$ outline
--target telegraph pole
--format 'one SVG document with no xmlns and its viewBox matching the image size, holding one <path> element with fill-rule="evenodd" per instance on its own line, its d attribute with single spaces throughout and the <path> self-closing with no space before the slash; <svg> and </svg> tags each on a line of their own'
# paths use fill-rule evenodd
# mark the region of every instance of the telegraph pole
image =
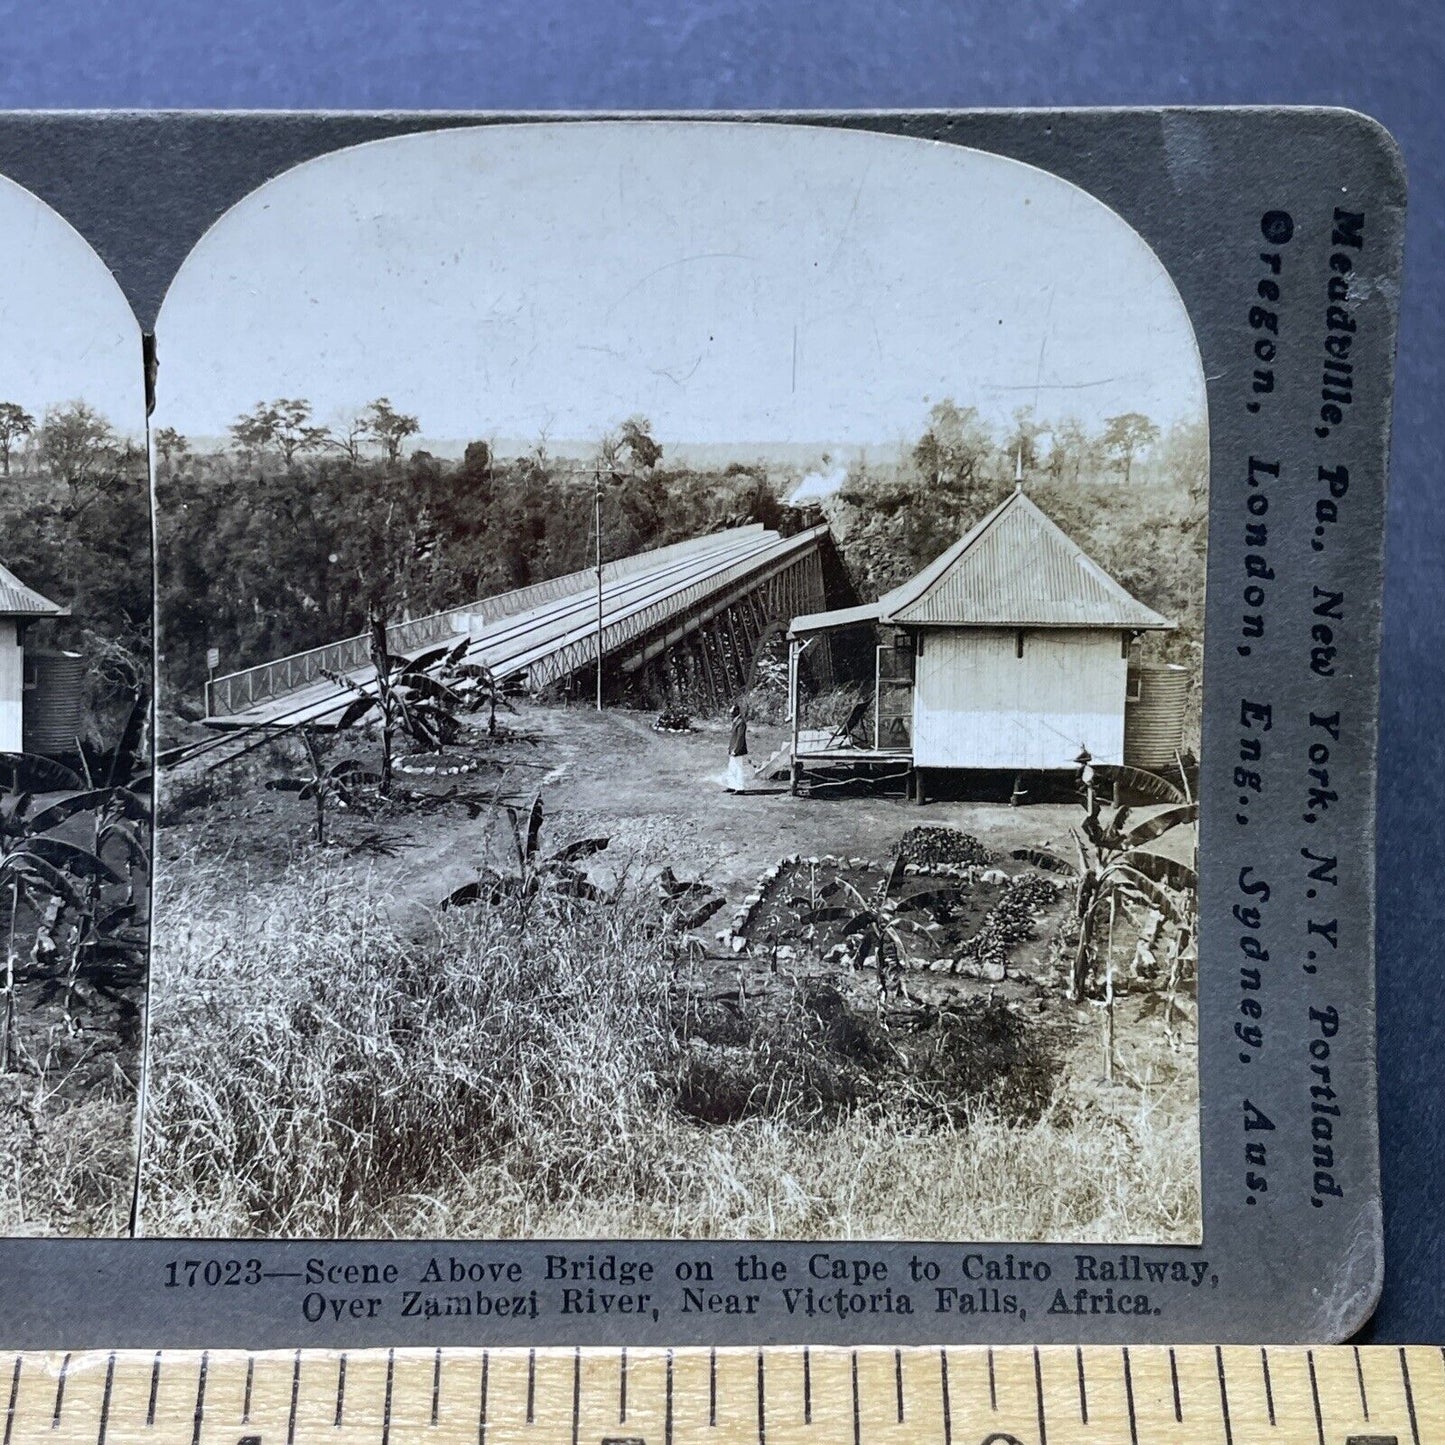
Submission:
<svg viewBox="0 0 1445 1445">
<path fill-rule="evenodd" d="M 599 714 L 603 709 L 603 654 L 604 632 L 602 540 L 601 521 L 601 467 L 599 462 L 594 468 L 594 517 L 596 584 L 596 707 Z"/>
</svg>

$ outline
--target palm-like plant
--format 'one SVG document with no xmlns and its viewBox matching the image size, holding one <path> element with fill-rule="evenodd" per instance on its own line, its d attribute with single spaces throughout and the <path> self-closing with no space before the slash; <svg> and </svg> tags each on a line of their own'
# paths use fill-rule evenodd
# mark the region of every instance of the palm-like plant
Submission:
<svg viewBox="0 0 1445 1445">
<path fill-rule="evenodd" d="M 455 715 L 463 699 L 431 670 L 465 655 L 469 639 L 450 649 L 437 649 L 412 659 L 388 653 L 384 616 L 373 609 L 370 630 L 370 649 L 374 678 L 370 688 L 340 673 L 325 675 L 357 695 L 338 719 L 337 729 L 349 728 L 375 712 L 380 718 L 382 756 L 379 789 L 383 797 L 390 794 L 393 775 L 393 747 L 398 730 L 426 749 L 436 751 L 455 739 L 459 728 Z"/>
<path fill-rule="evenodd" d="M 488 711 L 487 736 L 495 738 L 497 731 L 497 714 L 499 707 L 515 714 L 516 710 L 506 696 L 501 681 L 484 661 L 465 661 L 471 639 L 465 639 L 443 655 L 439 651 L 426 655 L 434 661 L 440 659 L 439 676 L 455 697 L 460 708 L 468 712 L 476 712 L 485 707 Z"/>
<path fill-rule="evenodd" d="M 450 908 L 486 902 L 494 906 L 510 899 L 526 904 L 543 892 L 558 896 L 605 902 L 608 896 L 586 878 L 585 871 L 576 865 L 607 848 L 611 839 L 602 836 L 578 840 L 545 857 L 540 844 L 544 817 L 542 798 L 538 793 L 525 811 L 510 805 L 501 805 L 510 827 L 515 848 L 516 873 L 509 873 L 488 864 L 477 881 L 465 885 L 444 898 L 442 907 Z"/>
<path fill-rule="evenodd" d="M 12 791 L 0 804 L 0 896 L 9 905 L 3 993 L 3 1018 L 0 1022 L 0 1072 L 10 1069 L 15 1049 L 16 984 L 20 950 L 19 924 L 23 908 L 36 919 L 33 956 L 53 956 L 67 948 L 67 1009 L 83 947 L 118 922 L 101 913 L 101 886 L 125 882 L 98 854 L 51 831 L 74 817 L 109 801 L 110 790 L 78 794 L 32 814 L 34 793 Z M 67 907 L 72 912 L 69 921 L 62 916 Z M 33 777 L 46 771 L 39 768 L 30 771 Z"/>
<path fill-rule="evenodd" d="M 867 897 L 849 880 L 839 877 L 838 881 L 857 903 L 857 910 L 843 928 L 843 937 L 853 940 L 852 966 L 864 966 L 871 960 L 876 970 L 878 1006 L 881 1010 L 888 996 L 895 993 L 906 999 L 910 998 L 904 980 L 904 972 L 909 953 L 903 937 L 904 931 L 923 933 L 917 922 L 899 917 L 905 906 L 890 895 L 905 872 L 902 849 L 896 851 L 889 870 Z"/>
<path fill-rule="evenodd" d="M 1086 783 L 1085 817 L 1074 836 L 1079 858 L 1077 909 L 1079 930 L 1070 983 L 1070 996 L 1078 1002 L 1083 996 L 1099 919 L 1125 901 L 1151 906 L 1178 929 L 1192 932 L 1197 898 L 1197 870 L 1192 866 L 1151 850 L 1147 846 L 1175 829 L 1198 821 L 1198 804 L 1159 777 L 1129 769 L 1129 778 L 1115 778 L 1137 787 L 1139 778 L 1149 779 L 1148 794 L 1167 804 L 1162 810 L 1134 823 L 1129 805 L 1115 805 L 1105 817 L 1099 786 L 1105 769 L 1092 769 Z M 1118 774 L 1126 770 L 1110 768 L 1109 773 Z"/>
<path fill-rule="evenodd" d="M 315 839 L 318 845 L 324 845 L 326 838 L 326 810 L 331 803 L 346 809 L 354 805 L 356 788 L 381 785 L 381 775 L 370 771 L 358 760 L 347 759 L 328 766 L 324 759 L 335 745 L 335 735 L 325 740 L 313 727 L 300 730 L 308 765 L 308 775 L 301 778 L 283 777 L 267 780 L 267 790 L 295 793 L 302 802 L 313 801 L 315 808 Z"/>
</svg>

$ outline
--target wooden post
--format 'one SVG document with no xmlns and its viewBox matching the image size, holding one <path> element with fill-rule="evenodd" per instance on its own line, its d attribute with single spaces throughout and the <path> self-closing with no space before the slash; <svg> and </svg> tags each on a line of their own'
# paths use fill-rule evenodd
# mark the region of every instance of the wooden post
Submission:
<svg viewBox="0 0 1445 1445">
<path fill-rule="evenodd" d="M 603 666 L 604 638 L 603 583 L 601 488 L 600 467 L 594 470 L 594 508 L 596 587 L 596 708 L 600 713 L 603 709 Z"/>
<path fill-rule="evenodd" d="M 1105 1077 L 1107 1081 L 1113 1082 L 1115 1067 L 1114 960 L 1113 956 L 1116 907 L 1116 894 L 1111 890 L 1109 897 L 1109 917 L 1106 958 L 1105 985 L 1105 1038 L 1106 1044 Z"/>
<path fill-rule="evenodd" d="M 709 708 L 715 711 L 723 700 L 716 683 L 714 670 L 709 655 L 710 642 L 715 645 L 715 637 L 710 639 L 708 625 L 699 630 L 699 646 L 698 651 L 709 699 Z"/>
<path fill-rule="evenodd" d="M 730 607 L 721 614 L 721 622 L 726 631 L 732 656 L 732 672 L 736 677 L 736 687 L 740 690 L 746 685 L 748 674 L 747 660 L 743 657 L 743 648 L 739 640 L 740 629 L 735 624 L 734 609 Z"/>
<path fill-rule="evenodd" d="M 789 637 L 788 685 L 788 714 L 791 728 L 790 771 L 790 789 L 793 796 L 798 796 L 801 769 L 798 759 L 800 724 L 799 691 L 800 644 L 796 637 Z"/>
</svg>

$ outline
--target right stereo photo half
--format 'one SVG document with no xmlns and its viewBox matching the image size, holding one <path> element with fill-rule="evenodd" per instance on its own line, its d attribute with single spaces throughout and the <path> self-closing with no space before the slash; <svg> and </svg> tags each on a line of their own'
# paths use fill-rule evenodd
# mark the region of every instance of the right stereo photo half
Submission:
<svg viewBox="0 0 1445 1445">
<path fill-rule="evenodd" d="M 159 578 L 158 892 L 140 1223 L 148 1235 L 463 1238 L 648 1237 L 1198 1243 L 1201 1232 L 1197 1018 L 1197 816 L 1208 470 L 1205 377 L 1186 308 L 1157 255 L 1112 209 L 1053 174 L 976 149 L 811 125 L 619 121 L 491 125 L 390 139 L 339 151 L 280 175 L 221 217 L 177 274 L 155 327 L 160 369 L 152 435 Z"/>
</svg>

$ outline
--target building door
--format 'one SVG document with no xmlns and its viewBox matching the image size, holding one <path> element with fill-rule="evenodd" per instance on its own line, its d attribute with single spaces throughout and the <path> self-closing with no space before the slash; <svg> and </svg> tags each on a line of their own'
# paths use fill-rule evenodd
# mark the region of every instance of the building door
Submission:
<svg viewBox="0 0 1445 1445">
<path fill-rule="evenodd" d="M 914 683 L 914 652 L 905 634 L 899 634 L 898 640 L 876 647 L 875 694 L 875 748 L 880 751 L 906 752 L 911 750 Z"/>
</svg>

